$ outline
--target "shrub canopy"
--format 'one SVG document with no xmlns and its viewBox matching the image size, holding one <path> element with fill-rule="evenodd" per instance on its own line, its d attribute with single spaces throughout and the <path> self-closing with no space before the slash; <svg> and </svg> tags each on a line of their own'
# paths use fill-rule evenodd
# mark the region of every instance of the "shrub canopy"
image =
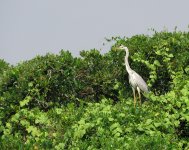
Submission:
<svg viewBox="0 0 189 150">
<path fill-rule="evenodd" d="M 44 56 L 37 56 L 31 60 L 20 63 L 15 66 L 11 66 L 3 60 L 0 60 L 0 144 L 2 149 L 11 148 L 22 148 L 20 147 L 54 149 L 73 148 L 79 147 L 82 149 L 102 149 L 106 148 L 113 149 L 120 148 L 132 149 L 131 145 L 136 145 L 136 149 L 154 148 L 159 149 L 185 148 L 189 147 L 188 143 L 189 131 L 189 37 L 189 33 L 176 31 L 172 32 L 161 31 L 163 32 L 155 32 L 152 36 L 144 35 L 137 35 L 130 38 L 112 38 L 115 42 L 110 51 L 104 54 L 95 49 L 87 51 L 81 51 L 80 57 L 73 57 L 70 52 L 61 50 L 59 54 L 47 54 Z M 124 60 L 125 52 L 116 48 L 122 44 L 129 48 L 130 54 L 129 60 L 131 68 L 141 75 L 147 83 L 151 91 L 142 107 L 138 107 L 135 111 L 132 104 L 132 92 L 128 82 L 128 75 L 125 69 Z M 6 143 L 11 141 L 11 145 Z M 179 144 L 172 144 L 175 142 Z"/>
</svg>

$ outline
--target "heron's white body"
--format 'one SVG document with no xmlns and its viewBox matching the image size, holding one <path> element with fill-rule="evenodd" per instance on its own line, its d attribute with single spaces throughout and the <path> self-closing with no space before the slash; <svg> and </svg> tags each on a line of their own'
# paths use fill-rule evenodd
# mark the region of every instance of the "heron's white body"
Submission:
<svg viewBox="0 0 189 150">
<path fill-rule="evenodd" d="M 136 71 L 131 71 L 131 72 L 129 76 L 129 82 L 134 89 L 137 89 L 137 87 L 144 92 L 146 92 L 147 94 L 148 90 L 147 85 L 140 75 L 135 72 Z M 138 78 L 140 81 L 141 82 L 137 82 Z"/>
<path fill-rule="evenodd" d="M 125 50 L 126 51 L 125 62 L 126 69 L 128 73 L 129 77 L 129 82 L 132 88 L 134 96 L 134 106 L 136 102 L 135 93 L 136 89 L 138 92 L 140 101 L 141 103 L 141 98 L 140 91 L 146 92 L 146 93 L 148 92 L 148 88 L 146 83 L 140 75 L 130 68 L 128 61 L 129 53 L 129 51 L 127 47 L 121 46 L 120 47 L 120 48 Z"/>
</svg>

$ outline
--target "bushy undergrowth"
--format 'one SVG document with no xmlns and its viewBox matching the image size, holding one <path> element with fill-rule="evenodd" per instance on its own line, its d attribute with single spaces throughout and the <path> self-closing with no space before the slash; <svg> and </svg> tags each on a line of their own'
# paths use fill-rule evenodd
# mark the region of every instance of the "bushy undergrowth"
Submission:
<svg viewBox="0 0 189 150">
<path fill-rule="evenodd" d="M 135 109 L 133 107 L 133 103 L 132 99 L 123 100 L 115 104 L 110 100 L 104 99 L 99 103 L 93 103 L 81 104 L 79 108 L 73 103 L 68 104 L 67 107 L 55 108 L 47 112 L 42 112 L 37 109 L 33 109 L 29 111 L 23 110 L 13 116 L 11 120 L 6 125 L 1 141 L 1 149 L 12 148 L 19 148 L 23 147 L 31 149 L 72 149 L 117 149 L 115 148 L 124 149 L 181 149 L 188 146 L 187 144 L 188 140 L 184 139 L 180 140 L 178 135 L 175 131 L 175 129 L 178 125 L 173 122 L 177 121 L 169 118 L 170 114 L 167 114 L 166 110 L 161 109 L 160 105 L 154 105 L 154 102 L 145 102 L 142 107 Z M 13 126 L 20 126 L 14 132 Z M 10 142 L 10 145 L 6 144 Z"/>
<path fill-rule="evenodd" d="M 59 55 L 49 54 L 42 56 L 38 56 L 33 59 L 19 64 L 15 66 L 11 66 L 1 59 L 0 64 L 0 149 L 185 149 L 189 148 L 189 87 L 189 32 L 155 32 L 153 36 L 137 35 L 130 38 L 113 38 L 115 44 L 108 53 L 102 55 L 98 50 L 82 51 L 80 58 L 75 58 L 68 52 L 62 50 Z M 144 102 L 142 106 L 133 107 L 132 94 L 124 64 L 124 60 L 125 52 L 117 49 L 120 44 L 126 45 L 130 51 L 130 66 L 146 80 L 150 88 L 150 94 L 143 98 Z"/>
</svg>

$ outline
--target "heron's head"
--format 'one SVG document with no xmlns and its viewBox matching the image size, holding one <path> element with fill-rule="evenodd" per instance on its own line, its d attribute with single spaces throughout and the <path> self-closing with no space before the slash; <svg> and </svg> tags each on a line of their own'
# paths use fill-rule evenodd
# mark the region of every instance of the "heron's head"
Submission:
<svg viewBox="0 0 189 150">
<path fill-rule="evenodd" d="M 126 46 L 122 45 L 118 48 L 122 50 L 128 51 L 128 48 Z"/>
</svg>

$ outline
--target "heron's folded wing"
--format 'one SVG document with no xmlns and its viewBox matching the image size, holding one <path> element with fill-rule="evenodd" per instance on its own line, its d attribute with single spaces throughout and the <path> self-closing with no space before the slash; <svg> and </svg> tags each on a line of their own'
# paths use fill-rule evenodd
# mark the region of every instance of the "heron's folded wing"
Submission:
<svg viewBox="0 0 189 150">
<path fill-rule="evenodd" d="M 144 92 L 148 93 L 148 87 L 146 83 L 140 75 L 134 71 L 133 70 L 133 75 L 135 79 L 135 83 L 136 82 L 138 87 Z"/>
</svg>

